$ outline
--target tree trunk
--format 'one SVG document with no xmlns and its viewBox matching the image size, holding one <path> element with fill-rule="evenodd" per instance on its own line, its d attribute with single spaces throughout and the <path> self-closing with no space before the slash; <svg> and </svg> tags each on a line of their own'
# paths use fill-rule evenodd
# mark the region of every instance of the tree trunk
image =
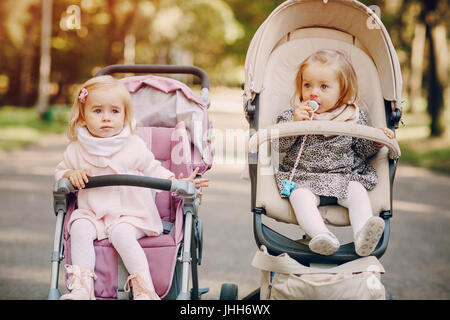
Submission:
<svg viewBox="0 0 450 320">
<path fill-rule="evenodd" d="M 428 111 L 431 117 L 430 130 L 430 136 L 434 137 L 443 135 L 445 131 L 445 123 L 443 119 L 444 103 L 444 91 L 446 78 L 447 66 L 446 60 L 447 56 L 447 50 L 445 42 L 442 45 L 442 37 L 439 33 L 444 32 L 444 40 L 446 42 L 445 31 L 445 27 L 441 28 L 438 26 L 433 27 L 427 24 L 426 36 L 429 42 L 429 79 L 428 102 Z"/>
<path fill-rule="evenodd" d="M 116 15 L 117 8 L 116 8 L 119 3 L 115 0 L 108 0 L 107 3 L 108 11 L 111 18 L 110 23 L 108 26 L 108 47 L 106 55 L 106 65 L 116 64 L 120 60 L 124 58 L 123 53 L 125 49 L 125 44 L 126 36 L 133 33 L 133 22 L 138 8 L 136 0 L 132 1 L 133 9 L 128 12 L 121 23 Z M 117 50 L 117 45 L 120 45 L 122 50 Z"/>
<path fill-rule="evenodd" d="M 409 85 L 410 107 L 409 111 L 413 113 L 413 112 L 418 111 L 418 107 L 421 103 L 422 91 L 423 64 L 425 41 L 425 26 L 421 23 L 417 23 L 415 28 L 413 42 L 412 40 L 411 59 L 411 72 Z"/>
<path fill-rule="evenodd" d="M 35 53 L 35 43 L 37 36 L 37 30 L 34 26 L 36 20 L 39 19 L 40 11 L 38 6 L 31 6 L 29 10 L 31 17 L 31 21 L 29 21 L 25 27 L 25 37 L 24 46 L 21 53 L 20 83 L 19 90 L 19 96 L 18 101 L 20 106 L 30 105 L 34 103 L 30 99 L 30 94 L 32 89 L 33 73 Z"/>
<path fill-rule="evenodd" d="M 39 92 L 38 103 L 36 109 L 40 117 L 48 107 L 49 93 L 49 87 L 51 64 L 50 44 L 51 38 L 52 16 L 52 0 L 42 0 L 42 20 L 41 27 L 42 25 L 41 36 L 41 56 L 40 65 Z"/>
</svg>

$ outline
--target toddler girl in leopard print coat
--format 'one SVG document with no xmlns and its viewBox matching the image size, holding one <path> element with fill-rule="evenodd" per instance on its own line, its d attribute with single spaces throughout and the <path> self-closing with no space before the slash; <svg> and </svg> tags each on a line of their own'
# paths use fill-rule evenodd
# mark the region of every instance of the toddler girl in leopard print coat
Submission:
<svg viewBox="0 0 450 320">
<path fill-rule="evenodd" d="M 373 215 L 367 190 L 372 190 L 378 182 L 376 170 L 369 162 L 382 146 L 368 140 L 345 136 L 307 135 L 302 152 L 292 178 L 295 185 L 289 196 L 289 200 L 295 213 L 299 225 L 311 239 L 309 246 L 312 251 L 324 255 L 330 255 L 336 252 L 340 245 L 338 239 L 328 230 L 317 208 L 320 202 L 319 196 L 336 197 L 338 204 L 347 208 L 354 236 L 355 249 L 358 255 L 367 256 L 374 250 L 384 230 L 384 220 Z M 309 105 L 310 101 L 315 101 L 319 107 L 314 113 L 313 120 L 341 121 L 367 125 L 366 115 L 355 103 L 357 96 L 357 84 L 355 71 L 342 53 L 334 50 L 321 50 L 306 58 L 299 67 L 296 78 L 296 91 L 292 100 L 294 106 L 284 111 L 278 116 L 277 123 L 292 121 L 310 120 L 312 109 Z M 283 180 L 288 180 L 291 174 L 302 144 L 303 135 L 279 138 L 278 151 L 286 154 L 275 177 L 282 197 L 287 197 L 281 193 Z M 380 128 L 390 138 L 394 137 L 393 132 L 387 128 Z"/>
</svg>

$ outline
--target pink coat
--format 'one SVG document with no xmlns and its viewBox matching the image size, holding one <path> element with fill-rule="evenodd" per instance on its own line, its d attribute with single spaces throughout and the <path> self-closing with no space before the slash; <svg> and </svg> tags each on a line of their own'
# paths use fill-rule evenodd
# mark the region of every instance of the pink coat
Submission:
<svg viewBox="0 0 450 320">
<path fill-rule="evenodd" d="M 146 188 L 125 186 L 113 186 L 79 190 L 77 199 L 78 207 L 73 213 L 69 221 L 69 228 L 76 219 L 85 218 L 91 221 L 96 226 L 98 239 L 109 238 L 112 228 L 119 223 L 126 222 L 140 229 L 148 236 L 155 236 L 160 234 L 163 229 L 161 220 L 150 189 Z M 105 157 L 90 155 L 79 142 L 71 142 L 64 153 L 63 160 L 56 166 L 55 180 L 61 179 L 68 170 L 79 169 L 85 169 L 91 176 L 115 174 L 126 174 L 146 176 L 165 179 L 175 176 L 172 172 L 164 168 L 159 161 L 155 160 L 154 156 L 141 138 L 132 134 L 124 147 L 113 155 Z"/>
</svg>

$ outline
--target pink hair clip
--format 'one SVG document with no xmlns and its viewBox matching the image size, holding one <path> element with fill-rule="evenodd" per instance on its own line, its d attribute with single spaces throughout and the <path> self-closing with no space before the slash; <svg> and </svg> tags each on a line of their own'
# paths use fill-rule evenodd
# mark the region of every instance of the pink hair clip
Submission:
<svg viewBox="0 0 450 320">
<path fill-rule="evenodd" d="M 80 93 L 78 97 L 78 100 L 82 103 L 84 104 L 86 102 L 86 98 L 88 95 L 88 90 L 86 88 L 82 88 L 80 91 Z"/>
</svg>

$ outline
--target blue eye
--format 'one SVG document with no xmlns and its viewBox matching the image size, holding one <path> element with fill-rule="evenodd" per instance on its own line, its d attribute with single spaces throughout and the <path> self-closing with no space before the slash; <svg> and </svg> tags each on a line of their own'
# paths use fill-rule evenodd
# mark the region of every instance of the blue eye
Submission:
<svg viewBox="0 0 450 320">
<path fill-rule="evenodd" d="M 326 89 L 329 87 L 327 85 L 323 84 L 321 86 L 322 89 Z"/>
<path fill-rule="evenodd" d="M 312 86 L 308 83 L 306 83 L 305 82 L 304 87 L 309 88 Z"/>
<path fill-rule="evenodd" d="M 119 110 L 114 109 L 113 111 L 112 109 L 112 113 L 119 113 Z"/>
<path fill-rule="evenodd" d="M 98 114 L 101 113 L 101 109 L 94 109 L 93 112 Z"/>
</svg>

